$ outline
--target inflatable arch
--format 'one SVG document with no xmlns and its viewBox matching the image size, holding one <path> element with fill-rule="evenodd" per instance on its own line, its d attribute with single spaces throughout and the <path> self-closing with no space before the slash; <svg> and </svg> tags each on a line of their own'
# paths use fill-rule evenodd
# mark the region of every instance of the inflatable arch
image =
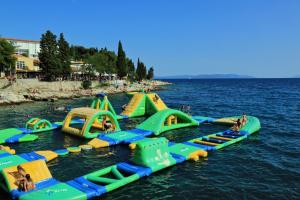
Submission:
<svg viewBox="0 0 300 200">
<path fill-rule="evenodd" d="M 62 129 L 64 132 L 78 136 L 86 138 L 93 138 L 97 137 L 97 135 L 104 131 L 104 128 L 102 122 L 103 118 L 106 118 L 106 120 L 111 122 L 114 131 L 120 131 L 120 128 L 118 122 L 116 118 L 112 113 L 108 111 L 92 109 L 92 108 L 83 107 L 81 108 L 76 108 L 70 111 L 67 116 L 64 122 Z M 83 124 L 82 128 L 71 127 L 71 121 L 75 118 L 79 118 L 84 119 L 85 123 Z M 95 129 L 94 131 L 93 133 L 93 129 Z"/>
<path fill-rule="evenodd" d="M 92 100 L 91 108 L 95 109 L 100 110 L 110 111 L 117 119 L 121 119 L 128 118 L 120 115 L 119 115 L 116 113 L 114 108 L 110 102 L 108 98 L 105 93 L 99 93 L 101 94 L 97 94 L 93 101 Z"/>
<path fill-rule="evenodd" d="M 35 118 L 31 118 L 31 119 L 27 121 L 26 125 L 26 129 L 34 130 L 36 132 L 41 131 L 45 131 L 49 129 L 50 131 L 52 128 L 52 123 L 45 119 Z"/>
<path fill-rule="evenodd" d="M 163 132 L 170 130 L 191 126 L 197 126 L 200 124 L 190 116 L 186 114 L 181 111 L 172 109 L 166 109 L 161 111 L 160 111 L 150 117 L 142 123 L 136 127 L 139 129 L 150 131 L 151 131 L 156 135 L 158 135 Z"/>
</svg>

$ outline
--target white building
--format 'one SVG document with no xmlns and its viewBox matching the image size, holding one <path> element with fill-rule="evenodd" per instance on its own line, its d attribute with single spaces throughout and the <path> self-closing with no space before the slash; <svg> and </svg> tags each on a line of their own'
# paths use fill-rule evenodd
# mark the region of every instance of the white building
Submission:
<svg viewBox="0 0 300 200">
<path fill-rule="evenodd" d="M 28 55 L 28 57 L 33 58 L 38 58 L 38 54 L 40 51 L 40 41 L 34 40 L 14 39 L 16 38 L 0 38 L 0 39 L 9 41 L 13 43 L 13 44 L 16 48 L 16 54 L 21 55 Z"/>
</svg>

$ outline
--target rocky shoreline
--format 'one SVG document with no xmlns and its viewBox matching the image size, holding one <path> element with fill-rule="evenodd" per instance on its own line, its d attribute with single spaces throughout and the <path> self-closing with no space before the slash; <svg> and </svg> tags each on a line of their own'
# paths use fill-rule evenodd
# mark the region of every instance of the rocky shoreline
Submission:
<svg viewBox="0 0 300 200">
<path fill-rule="evenodd" d="M 108 94 L 126 92 L 140 91 L 143 89 L 153 90 L 157 90 L 162 89 L 162 86 L 168 85 L 171 83 L 156 80 L 150 81 L 143 81 L 139 83 L 131 83 L 123 81 L 112 81 L 108 83 L 100 83 L 97 81 L 93 81 L 91 89 L 82 89 L 81 81 L 69 81 L 47 82 L 42 82 L 35 79 L 17 79 L 15 83 L 10 83 L 6 80 L 0 80 L 0 105 L 5 105 L 18 104 L 27 102 L 40 101 L 54 101 L 57 99 L 65 99 L 82 97 L 87 96 L 93 96 L 99 93 L 104 93 Z"/>
</svg>

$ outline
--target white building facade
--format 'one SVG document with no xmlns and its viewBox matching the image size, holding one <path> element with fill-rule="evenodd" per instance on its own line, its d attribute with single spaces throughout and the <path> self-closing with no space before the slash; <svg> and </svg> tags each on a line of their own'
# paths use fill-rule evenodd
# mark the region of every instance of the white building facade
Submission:
<svg viewBox="0 0 300 200">
<path fill-rule="evenodd" d="M 11 42 L 13 43 L 13 44 L 16 48 L 16 54 L 21 55 L 26 55 L 30 58 L 38 58 L 38 54 L 40 51 L 40 41 L 34 40 L 25 40 L 21 39 L 7 38 L 0 38 Z"/>
</svg>

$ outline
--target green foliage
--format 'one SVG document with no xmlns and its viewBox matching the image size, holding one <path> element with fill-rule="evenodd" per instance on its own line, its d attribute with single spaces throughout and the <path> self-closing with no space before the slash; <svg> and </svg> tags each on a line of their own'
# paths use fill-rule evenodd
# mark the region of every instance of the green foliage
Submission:
<svg viewBox="0 0 300 200">
<path fill-rule="evenodd" d="M 117 66 L 117 73 L 120 78 L 121 78 L 127 75 L 127 70 L 126 55 L 124 51 L 122 46 L 121 41 L 119 41 L 118 46 L 118 54 L 116 68 Z"/>
<path fill-rule="evenodd" d="M 127 58 L 126 60 L 128 68 L 128 78 L 130 81 L 134 81 L 136 76 L 134 63 L 133 62 L 132 60 Z"/>
<path fill-rule="evenodd" d="M 97 52 L 98 54 L 98 49 L 93 47 L 89 48 L 86 48 L 82 46 L 75 46 L 77 45 L 73 46 L 73 44 L 70 48 L 71 59 L 72 58 L 74 60 L 84 60 L 88 58 L 90 56 L 92 56 L 96 54 Z"/>
<path fill-rule="evenodd" d="M 82 87 L 83 89 L 87 89 L 91 88 L 92 82 L 89 80 L 84 80 L 82 83 Z"/>
<path fill-rule="evenodd" d="M 148 70 L 147 77 L 148 80 L 152 80 L 154 77 L 154 70 L 153 66 Z"/>
<path fill-rule="evenodd" d="M 45 80 L 51 81 L 61 74 L 60 65 L 60 61 L 58 55 L 58 47 L 56 39 L 56 35 L 55 35 L 50 31 L 48 30 L 44 35 L 43 33 L 41 38 L 40 45 L 40 54 L 39 52 L 40 67 L 42 70 L 45 76 Z"/>
<path fill-rule="evenodd" d="M 69 44 L 65 39 L 63 33 L 61 33 L 58 42 L 58 55 L 60 66 L 60 71 L 63 76 L 68 76 L 71 74 L 71 70 L 70 63 L 71 65 L 70 59 L 71 59 L 70 55 L 70 51 Z"/>
<path fill-rule="evenodd" d="M 85 62 L 86 63 L 92 65 L 95 70 L 100 73 L 105 73 L 103 72 L 110 73 L 115 73 L 116 69 L 116 62 L 117 58 L 116 54 L 112 51 L 108 51 L 105 47 L 105 49 L 101 49 L 99 52 L 95 54 L 90 56 L 84 60 Z"/>
<path fill-rule="evenodd" d="M 9 72 L 13 72 L 15 68 L 15 66 L 16 58 L 14 57 L 15 49 L 15 48 L 12 43 L 11 43 L 6 40 L 0 40 L 0 72 L 4 72 L 8 73 Z"/>
<path fill-rule="evenodd" d="M 146 79 L 147 75 L 147 70 L 145 64 L 138 59 L 137 67 L 136 72 L 136 76 L 138 81 L 140 81 L 144 79 Z"/>
</svg>

